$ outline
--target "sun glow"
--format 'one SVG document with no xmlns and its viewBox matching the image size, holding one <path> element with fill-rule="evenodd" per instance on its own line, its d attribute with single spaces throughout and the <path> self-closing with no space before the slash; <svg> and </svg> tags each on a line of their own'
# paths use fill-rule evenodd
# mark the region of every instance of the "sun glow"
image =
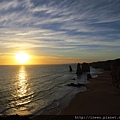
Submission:
<svg viewBox="0 0 120 120">
<path fill-rule="evenodd" d="M 24 52 L 20 52 L 16 54 L 15 57 L 17 62 L 21 64 L 27 64 L 30 58 L 30 55 Z"/>
</svg>

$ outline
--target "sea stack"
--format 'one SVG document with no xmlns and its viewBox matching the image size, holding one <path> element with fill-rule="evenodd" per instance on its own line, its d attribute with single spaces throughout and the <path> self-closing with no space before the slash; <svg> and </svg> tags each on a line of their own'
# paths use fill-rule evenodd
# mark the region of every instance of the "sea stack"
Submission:
<svg viewBox="0 0 120 120">
<path fill-rule="evenodd" d="M 82 72 L 90 72 L 90 68 L 89 64 L 84 62 L 82 65 Z"/>
<path fill-rule="evenodd" d="M 80 76 L 82 74 L 82 70 L 80 66 L 80 63 L 77 64 L 77 69 L 76 74 Z"/>
<path fill-rule="evenodd" d="M 72 72 L 72 68 L 69 64 L 69 71 Z"/>
<path fill-rule="evenodd" d="M 87 80 L 91 79 L 92 78 L 91 74 L 87 74 Z"/>
</svg>

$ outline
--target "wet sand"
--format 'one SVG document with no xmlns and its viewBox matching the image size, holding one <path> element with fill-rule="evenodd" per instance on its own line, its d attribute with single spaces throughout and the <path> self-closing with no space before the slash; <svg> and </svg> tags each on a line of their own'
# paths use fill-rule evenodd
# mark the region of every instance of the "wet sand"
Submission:
<svg viewBox="0 0 120 120">
<path fill-rule="evenodd" d="M 60 115 L 120 115 L 120 90 L 116 88 L 112 85 L 112 79 L 110 73 L 110 71 L 104 71 L 103 73 L 99 74 L 100 75 L 96 78 L 89 80 L 92 82 L 88 84 L 87 85 L 88 90 L 87 91 L 78 93 L 73 100 L 72 99 L 68 107 L 62 111 Z"/>
</svg>

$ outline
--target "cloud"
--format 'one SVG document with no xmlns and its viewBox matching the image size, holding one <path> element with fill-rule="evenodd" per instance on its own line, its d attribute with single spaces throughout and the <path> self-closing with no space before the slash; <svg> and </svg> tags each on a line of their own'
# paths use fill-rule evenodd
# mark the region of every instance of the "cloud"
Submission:
<svg viewBox="0 0 120 120">
<path fill-rule="evenodd" d="M 3 52 L 5 53 L 0 53 L 0 56 L 11 56 L 12 55 L 13 57 L 14 53 L 7 53 Z"/>
<path fill-rule="evenodd" d="M 6 1 L 6 0 L 4 2 L 0 2 L 0 11 L 9 10 L 9 9 L 18 7 L 19 3 L 18 5 L 18 1 L 14 0 L 10 1 Z"/>
<path fill-rule="evenodd" d="M 119 7 L 120 3 L 119 0 L 113 1 L 109 0 L 103 1 L 105 0 L 98 1 L 94 0 L 88 1 L 82 0 L 76 1 L 68 0 L 58 1 L 60 0 L 52 1 L 45 1 L 47 2 L 29 0 L 23 1 L 25 0 L 6 0 L 0 2 L 0 45 L 1 49 L 9 48 L 13 49 L 14 48 L 18 48 L 23 49 L 21 48 L 32 49 L 36 50 L 44 49 L 44 51 L 53 51 L 49 54 L 54 54 L 61 53 L 60 55 L 65 52 L 69 54 L 72 52 L 73 54 L 77 54 L 78 51 L 87 52 L 87 51 L 91 52 L 100 50 L 112 49 L 113 51 L 118 50 L 120 46 L 120 42 L 119 27 L 118 27 L 120 20 Z"/>
<path fill-rule="evenodd" d="M 28 29 L 28 28 L 23 30 L 21 29 L 15 29 L 11 32 L 10 30 L 2 29 L 3 34 L 0 35 L 1 37 L 1 43 L 2 47 L 9 48 L 13 48 L 17 47 L 24 48 L 24 47 L 29 48 L 44 48 L 42 47 L 49 48 L 59 49 L 63 50 L 72 49 L 72 50 L 76 48 L 81 50 L 81 46 L 84 46 L 85 48 L 85 44 L 88 48 L 88 45 L 92 46 L 90 45 L 109 46 L 120 46 L 120 44 L 119 40 L 113 41 L 114 42 L 109 41 L 110 37 L 110 35 L 108 36 L 92 36 L 91 38 L 91 35 L 83 35 L 79 36 L 79 35 L 70 36 L 65 33 L 66 32 L 56 31 L 56 32 L 51 30 L 41 29 L 43 30 L 37 29 Z M 23 40 L 24 38 L 24 42 Z M 107 42 L 106 40 L 107 38 Z M 64 49 L 65 47 L 66 49 Z"/>
</svg>

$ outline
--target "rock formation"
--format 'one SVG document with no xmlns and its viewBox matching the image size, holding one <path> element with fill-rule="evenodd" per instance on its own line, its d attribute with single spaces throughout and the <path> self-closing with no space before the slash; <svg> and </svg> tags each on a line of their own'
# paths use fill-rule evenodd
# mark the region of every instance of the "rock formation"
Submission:
<svg viewBox="0 0 120 120">
<path fill-rule="evenodd" d="M 76 73 L 78 76 L 82 74 L 82 70 L 80 66 L 80 63 L 77 64 L 77 69 Z"/>
<path fill-rule="evenodd" d="M 87 80 L 91 79 L 92 78 L 91 74 L 87 74 Z"/>
<path fill-rule="evenodd" d="M 82 72 L 90 72 L 90 67 L 88 63 L 83 63 L 82 66 Z"/>
<path fill-rule="evenodd" d="M 86 86 L 83 84 L 77 83 L 79 84 L 69 83 L 71 84 L 67 84 L 67 86 L 77 87 Z"/>
<path fill-rule="evenodd" d="M 91 66 L 95 68 L 100 68 L 106 71 L 110 71 L 111 69 L 111 64 L 115 61 L 113 60 L 108 60 L 106 61 L 101 61 L 90 63 L 90 67 Z"/>
<path fill-rule="evenodd" d="M 72 68 L 69 64 L 69 71 L 72 72 Z"/>
</svg>

